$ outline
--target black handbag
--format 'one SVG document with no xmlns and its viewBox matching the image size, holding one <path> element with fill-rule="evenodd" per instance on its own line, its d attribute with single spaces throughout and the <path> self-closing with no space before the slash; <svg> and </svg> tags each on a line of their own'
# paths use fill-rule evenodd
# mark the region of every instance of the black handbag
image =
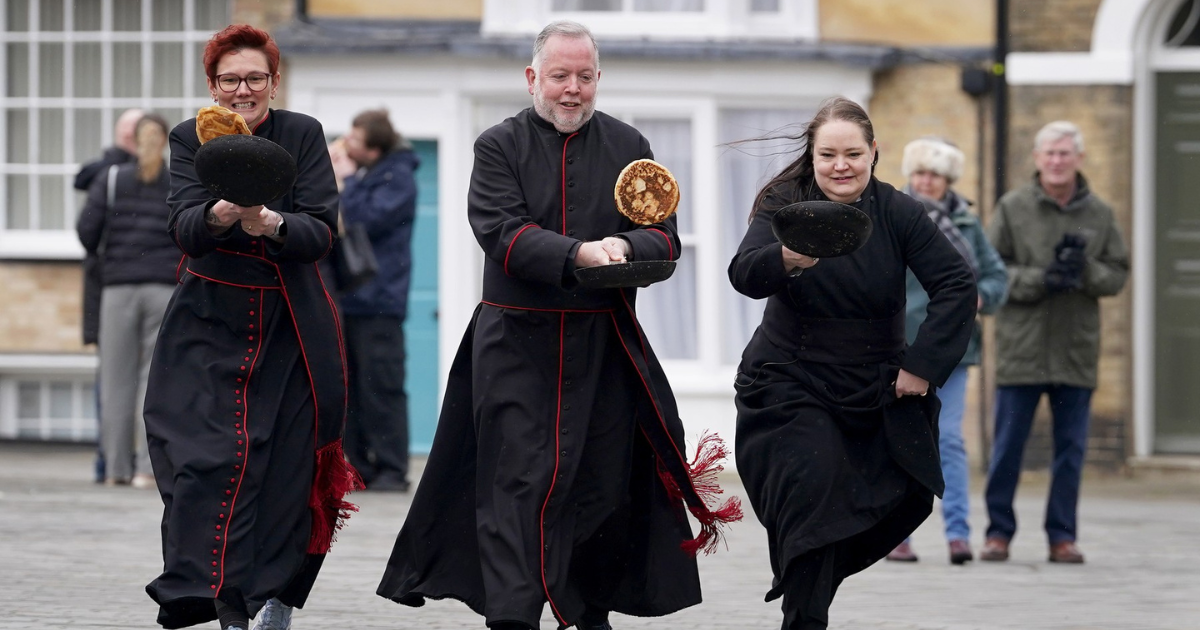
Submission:
<svg viewBox="0 0 1200 630">
<path fill-rule="evenodd" d="M 339 290 L 345 293 L 353 292 L 373 279 L 377 274 L 379 269 L 377 260 L 364 225 L 355 223 L 346 223 L 335 244 L 333 252 L 335 268 Z"/>
</svg>

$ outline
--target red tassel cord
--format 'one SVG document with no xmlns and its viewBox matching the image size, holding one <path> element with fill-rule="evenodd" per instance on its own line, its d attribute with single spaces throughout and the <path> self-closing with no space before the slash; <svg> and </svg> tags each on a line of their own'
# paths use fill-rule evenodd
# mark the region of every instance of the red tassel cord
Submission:
<svg viewBox="0 0 1200 630">
<path fill-rule="evenodd" d="M 728 456 L 728 450 L 724 440 L 714 433 L 704 433 L 697 444 L 696 453 L 691 463 L 687 464 L 689 482 L 695 498 L 690 500 L 667 469 L 659 466 L 659 475 L 664 485 L 672 496 L 684 500 L 689 510 L 700 524 L 700 534 L 694 539 L 683 542 L 680 548 L 694 556 L 702 551 L 706 555 L 713 553 L 723 539 L 723 531 L 726 526 L 743 518 L 741 502 L 738 497 L 731 497 L 715 509 L 709 507 L 710 501 L 715 502 L 723 492 L 718 481 L 718 474 L 725 469 L 721 462 Z"/>
<path fill-rule="evenodd" d="M 341 439 L 317 449 L 314 481 L 310 492 L 309 507 L 312 517 L 312 525 L 307 554 L 327 554 L 336 538 L 336 532 L 341 529 L 352 513 L 358 511 L 357 506 L 345 500 L 345 495 L 352 491 L 365 489 L 365 485 L 357 472 L 345 459 Z"/>
</svg>

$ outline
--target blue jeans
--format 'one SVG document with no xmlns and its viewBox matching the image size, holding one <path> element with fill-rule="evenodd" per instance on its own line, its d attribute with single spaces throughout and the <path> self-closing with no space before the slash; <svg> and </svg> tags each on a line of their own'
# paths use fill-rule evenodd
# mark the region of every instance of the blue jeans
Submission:
<svg viewBox="0 0 1200 630">
<path fill-rule="evenodd" d="M 1014 536 L 1017 526 L 1013 502 L 1020 476 L 1023 453 L 1033 422 L 1034 413 L 1042 394 L 1048 394 L 1053 418 L 1054 455 L 1051 472 L 1051 483 L 1044 526 L 1051 544 L 1075 540 L 1077 529 L 1077 507 L 1090 418 L 1090 401 L 1093 389 L 1064 385 L 1039 384 L 997 387 L 995 439 L 985 495 L 989 516 L 988 537 L 1010 539 Z"/>
<path fill-rule="evenodd" d="M 968 372 L 968 366 L 960 365 L 951 374 L 942 388 L 936 391 L 942 405 L 939 420 L 939 445 L 941 465 L 945 484 L 942 506 L 946 540 L 969 539 L 970 531 L 968 521 L 969 508 L 968 463 L 962 428 Z"/>
<path fill-rule="evenodd" d="M 939 418 L 939 446 L 941 466 L 945 483 L 945 489 L 942 500 L 942 511 L 947 541 L 960 539 L 968 541 L 970 532 L 968 521 L 969 507 L 969 474 L 967 456 L 962 428 L 968 372 L 968 366 L 960 365 L 951 374 L 943 387 L 937 390 L 936 394 L 941 402 L 941 410 Z"/>
</svg>

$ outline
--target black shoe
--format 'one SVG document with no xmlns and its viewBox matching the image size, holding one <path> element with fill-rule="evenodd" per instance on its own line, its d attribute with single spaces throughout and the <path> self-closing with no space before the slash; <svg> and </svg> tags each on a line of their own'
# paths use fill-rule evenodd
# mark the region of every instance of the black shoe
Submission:
<svg viewBox="0 0 1200 630">
<path fill-rule="evenodd" d="M 613 630 L 612 626 L 606 621 L 601 623 L 598 625 L 592 625 L 584 623 L 579 624 L 577 627 L 580 630 Z"/>
</svg>

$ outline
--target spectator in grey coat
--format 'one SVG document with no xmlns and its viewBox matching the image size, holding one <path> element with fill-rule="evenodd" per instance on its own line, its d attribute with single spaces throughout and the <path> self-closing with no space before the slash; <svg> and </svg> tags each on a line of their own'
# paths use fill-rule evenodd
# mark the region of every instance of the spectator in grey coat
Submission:
<svg viewBox="0 0 1200 630">
<path fill-rule="evenodd" d="M 1036 406 L 1043 395 L 1048 395 L 1053 418 L 1054 451 L 1045 524 L 1051 562 L 1081 564 L 1085 558 L 1076 545 L 1079 489 L 1087 443 L 1091 396 L 1097 384 L 1100 337 L 1099 298 L 1119 293 L 1128 277 L 1128 254 L 1111 208 L 1092 192 L 1080 170 L 1084 157 L 1083 137 L 1077 125 L 1062 120 L 1045 125 L 1035 137 L 1034 159 L 1037 170 L 1031 182 L 1000 199 L 987 234 L 1009 269 L 1009 300 L 996 315 L 997 385 L 994 443 L 985 496 L 989 517 L 986 542 L 980 559 L 999 562 L 1009 558 L 1009 544 L 1018 529 L 1013 501 L 1020 476 L 1023 451 L 1030 432 Z"/>
</svg>

